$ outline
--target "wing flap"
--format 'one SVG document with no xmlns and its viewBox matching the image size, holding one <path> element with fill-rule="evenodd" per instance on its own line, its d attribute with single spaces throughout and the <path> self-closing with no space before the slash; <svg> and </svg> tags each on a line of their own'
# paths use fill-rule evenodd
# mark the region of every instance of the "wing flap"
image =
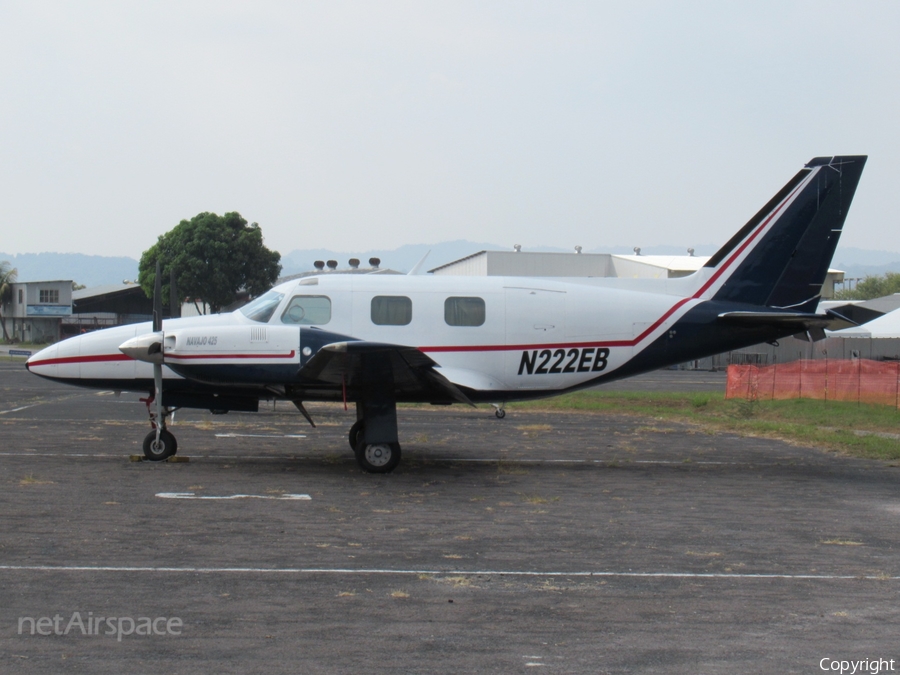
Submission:
<svg viewBox="0 0 900 675">
<path fill-rule="evenodd" d="M 439 364 L 415 347 L 367 341 L 346 341 L 324 345 L 297 373 L 302 380 L 323 384 L 363 390 L 368 388 L 390 386 L 399 394 L 412 395 L 422 399 L 437 402 L 458 402 L 474 405 L 459 388 L 434 369 Z"/>
</svg>

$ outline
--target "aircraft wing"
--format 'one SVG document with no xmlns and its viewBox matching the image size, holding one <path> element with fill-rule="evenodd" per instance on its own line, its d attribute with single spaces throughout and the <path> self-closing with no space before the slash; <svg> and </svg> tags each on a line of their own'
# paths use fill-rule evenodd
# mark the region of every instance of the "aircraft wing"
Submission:
<svg viewBox="0 0 900 675">
<path fill-rule="evenodd" d="M 459 402 L 473 405 L 467 396 L 455 385 L 434 369 L 438 364 L 415 347 L 384 343 L 356 340 L 326 344 L 299 370 L 298 375 L 303 381 L 355 389 L 392 388 L 395 392 L 434 402 Z"/>
</svg>

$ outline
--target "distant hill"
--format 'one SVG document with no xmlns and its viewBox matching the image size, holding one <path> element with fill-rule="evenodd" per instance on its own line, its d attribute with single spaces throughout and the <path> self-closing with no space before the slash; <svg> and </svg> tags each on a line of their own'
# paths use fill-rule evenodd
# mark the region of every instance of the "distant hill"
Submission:
<svg viewBox="0 0 900 675">
<path fill-rule="evenodd" d="M 136 280 L 138 273 L 138 260 L 126 257 L 95 256 L 76 253 L 29 253 L 14 255 L 0 253 L 0 261 L 7 261 L 18 271 L 17 280 L 24 282 L 30 281 L 71 280 L 77 283 L 89 287 L 107 284 L 118 284 L 125 280 Z"/>
<path fill-rule="evenodd" d="M 843 248 L 839 247 L 832 263 L 833 268 L 843 270 L 847 278 L 862 278 L 866 276 L 874 276 L 881 275 L 887 272 L 900 272 L 900 253 L 889 251 L 879 251 L 862 249 L 850 247 Z"/>
<path fill-rule="evenodd" d="M 392 249 L 375 249 L 364 251 L 343 252 L 326 249 L 305 249 L 295 250 L 282 256 L 282 276 L 313 270 L 315 260 L 337 260 L 341 269 L 347 267 L 349 258 L 358 258 L 365 267 L 370 257 L 380 257 L 382 267 L 408 273 L 430 250 L 423 269 L 428 270 L 483 250 L 508 250 L 512 247 L 491 243 L 455 240 L 433 244 L 411 244 Z M 30 253 L 14 255 L 0 253 L 0 261 L 7 261 L 18 270 L 18 280 L 23 281 L 69 279 L 89 287 L 107 284 L 117 284 L 125 280 L 136 280 L 138 273 L 138 260 L 126 257 L 94 256 L 76 253 Z M 831 267 L 843 270 L 848 277 L 862 277 L 900 271 L 900 256 L 898 252 L 839 247 Z M 641 252 L 646 255 L 685 255 L 688 251 L 684 247 L 662 245 L 642 247 Z M 620 246 L 584 250 L 585 253 L 632 254 L 634 249 Z M 567 248 L 544 246 L 522 247 L 527 251 L 574 252 Z M 696 255 L 712 255 L 718 247 L 714 245 L 695 246 Z"/>
</svg>

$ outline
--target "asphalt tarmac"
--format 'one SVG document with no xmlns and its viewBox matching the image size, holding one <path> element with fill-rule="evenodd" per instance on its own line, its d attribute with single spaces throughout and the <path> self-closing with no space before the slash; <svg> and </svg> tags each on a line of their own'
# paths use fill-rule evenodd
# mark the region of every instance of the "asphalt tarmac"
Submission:
<svg viewBox="0 0 900 675">
<path fill-rule="evenodd" d="M 150 426 L 137 395 L 79 390 L 28 375 L 21 363 L 1 363 L 0 374 L 0 672 L 7 673 L 551 673 L 835 673 L 833 662 L 884 659 L 900 671 L 900 493 L 900 469 L 883 462 L 858 460 L 765 439 L 705 434 L 687 425 L 621 415 L 512 412 L 499 421 L 489 408 L 418 408 L 399 411 L 404 461 L 392 475 L 362 474 L 351 455 L 346 435 L 354 416 L 337 405 L 308 405 L 319 427 L 312 430 L 288 403 L 252 415 L 178 411 L 173 428 L 184 463 L 131 462 Z M 685 375 L 654 374 L 660 388 Z"/>
</svg>

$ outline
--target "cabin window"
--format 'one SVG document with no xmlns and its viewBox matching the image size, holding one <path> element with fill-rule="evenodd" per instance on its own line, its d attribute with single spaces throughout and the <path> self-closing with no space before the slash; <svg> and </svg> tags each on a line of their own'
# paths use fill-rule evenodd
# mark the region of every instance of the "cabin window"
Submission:
<svg viewBox="0 0 900 675">
<path fill-rule="evenodd" d="M 403 296 L 374 296 L 371 302 L 371 319 L 374 324 L 379 325 L 407 325 L 411 322 L 412 316 L 412 303 L 410 298 Z"/>
<path fill-rule="evenodd" d="M 445 300 L 444 307 L 444 314 L 445 322 L 451 326 L 480 326 L 484 324 L 485 320 L 485 303 L 483 299 L 479 297 L 449 297 Z"/>
<path fill-rule="evenodd" d="M 273 290 L 271 290 L 242 307 L 239 311 L 248 318 L 254 321 L 264 323 L 268 322 L 271 318 L 284 297 L 284 294 Z"/>
<path fill-rule="evenodd" d="M 281 317 L 282 323 L 296 325 L 320 325 L 327 324 L 331 318 L 331 301 L 329 297 L 320 295 L 305 295 L 293 297 Z"/>
<path fill-rule="evenodd" d="M 59 289 L 41 289 L 39 292 L 39 303 L 59 304 Z"/>
</svg>

